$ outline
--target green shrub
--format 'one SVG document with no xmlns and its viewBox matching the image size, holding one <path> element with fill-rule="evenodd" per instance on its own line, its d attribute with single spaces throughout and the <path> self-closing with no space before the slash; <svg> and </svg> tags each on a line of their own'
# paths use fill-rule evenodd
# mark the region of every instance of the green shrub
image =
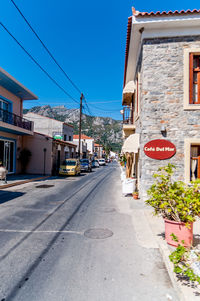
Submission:
<svg viewBox="0 0 200 301">
<path fill-rule="evenodd" d="M 164 218 L 174 221 L 187 223 L 194 222 L 196 217 L 200 214 L 200 195 L 199 191 L 200 189 L 200 185 L 198 182 L 194 182 L 190 187 L 181 181 L 172 181 L 172 176 L 174 172 L 175 166 L 169 163 L 167 166 L 159 168 L 157 174 L 156 172 L 153 176 L 156 180 L 154 184 L 150 188 L 148 191 L 149 198 L 146 202 L 146 204 L 151 206 L 154 210 L 154 215 L 160 215 Z"/>
</svg>

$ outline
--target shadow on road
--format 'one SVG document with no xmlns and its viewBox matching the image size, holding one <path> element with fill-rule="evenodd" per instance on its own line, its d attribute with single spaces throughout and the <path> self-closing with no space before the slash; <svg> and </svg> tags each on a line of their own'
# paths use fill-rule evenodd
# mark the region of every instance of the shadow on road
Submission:
<svg viewBox="0 0 200 301">
<path fill-rule="evenodd" d="M 16 198 L 20 197 L 26 193 L 21 192 L 17 192 L 5 191 L 7 192 L 0 190 L 0 205 L 4 203 L 12 200 Z"/>
</svg>

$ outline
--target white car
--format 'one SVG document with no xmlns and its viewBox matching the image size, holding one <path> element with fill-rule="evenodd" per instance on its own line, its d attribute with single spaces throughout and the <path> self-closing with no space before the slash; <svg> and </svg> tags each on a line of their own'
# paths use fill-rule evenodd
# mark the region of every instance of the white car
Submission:
<svg viewBox="0 0 200 301">
<path fill-rule="evenodd" d="M 106 164 L 105 159 L 101 158 L 103 159 L 99 159 L 98 161 L 100 166 L 105 166 Z"/>
</svg>

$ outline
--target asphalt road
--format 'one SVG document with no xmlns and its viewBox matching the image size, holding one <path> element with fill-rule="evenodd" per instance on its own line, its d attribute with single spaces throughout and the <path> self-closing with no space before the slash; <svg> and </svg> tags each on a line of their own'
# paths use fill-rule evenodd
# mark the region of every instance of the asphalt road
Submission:
<svg viewBox="0 0 200 301">
<path fill-rule="evenodd" d="M 38 183 L 31 183 L 15 188 L 0 191 L 0 301 L 134 301 L 138 300 L 145 301 L 163 301 L 178 300 L 173 288 L 159 252 L 157 248 L 145 248 L 138 243 L 134 227 L 129 212 L 125 210 L 125 203 L 121 195 L 119 168 L 116 163 L 95 170 L 94 172 L 77 177 L 61 178 L 54 178 Z M 44 185 L 53 185 L 47 188 L 37 186 Z"/>
</svg>

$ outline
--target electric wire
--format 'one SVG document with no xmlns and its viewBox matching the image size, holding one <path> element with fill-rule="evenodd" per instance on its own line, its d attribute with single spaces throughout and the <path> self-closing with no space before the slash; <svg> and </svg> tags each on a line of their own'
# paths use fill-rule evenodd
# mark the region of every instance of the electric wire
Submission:
<svg viewBox="0 0 200 301">
<path fill-rule="evenodd" d="M 21 48 L 29 57 L 46 75 L 53 83 L 69 97 L 74 101 L 74 102 L 79 103 L 76 99 L 71 96 L 59 83 L 46 71 L 36 60 L 23 46 L 12 34 L 1 21 L 0 24 L 4 29 L 15 41 Z"/>
<path fill-rule="evenodd" d="M 50 51 L 44 43 L 36 32 L 31 25 L 27 19 L 21 11 L 14 1 L 15 0 L 11 0 L 11 1 L 20 14 L 31 30 L 40 42 L 47 52 L 52 59 L 62 72 L 69 81 L 73 86 L 80 94 L 82 93 L 80 89 L 78 87 L 72 80 L 69 76 L 64 70 L 58 62 Z"/>
<path fill-rule="evenodd" d="M 78 87 L 67 74 L 64 70 L 60 65 L 53 55 L 41 39 L 34 29 L 30 23 L 24 15 L 17 5 L 14 0 L 11 0 L 12 3 L 15 7 L 21 16 L 27 24 L 31 30 L 40 42 L 45 49 L 49 55 L 65 76 L 70 82 L 76 90 L 80 93 L 82 93 L 80 89 Z M 89 114 L 89 115 L 93 115 L 86 101 L 85 97 L 84 97 L 86 108 L 87 106 L 87 110 Z M 110 110 L 107 110 L 93 106 L 95 108 L 101 111 L 108 111 Z M 115 102 L 119 102 L 117 101 L 106 101 L 104 102 L 96 102 L 97 103 L 104 103 Z M 117 111 L 119 110 L 115 110 L 113 111 Z M 112 110 L 109 111 L 111 112 L 114 110 L 110 111 Z M 94 102 L 92 103 L 91 101 L 92 105 Z"/>
<path fill-rule="evenodd" d="M 78 87 L 72 80 L 64 70 L 58 62 L 50 51 L 36 32 L 30 23 L 24 15 L 17 5 L 14 0 L 11 0 L 12 3 L 15 7 L 21 16 L 34 34 L 40 42 L 47 52 L 52 59 L 62 72 L 65 76 L 70 82 L 76 90 L 80 93 L 82 93 L 80 89 Z M 78 103 L 72 96 L 55 81 L 44 68 L 40 66 L 37 62 L 15 38 L 7 29 L 2 23 L 1 24 L 4 28 L 12 37 L 19 45 L 30 57 L 38 66 L 54 83 L 67 95 L 73 100 L 77 103 Z M 95 109 L 102 111 L 106 111 L 108 112 L 119 111 L 117 110 L 110 110 L 100 108 L 93 105 L 95 103 L 100 103 L 119 102 L 117 101 L 106 101 L 104 102 L 91 102 L 91 103 Z M 86 101 L 85 96 L 83 99 L 85 100 L 86 110 L 88 111 L 89 115 L 93 116 L 94 115 L 88 105 Z"/>
<path fill-rule="evenodd" d="M 84 100 L 87 110 L 89 114 L 89 115 L 93 116 L 94 114 L 93 115 L 87 103 L 85 97 Z"/>
</svg>

